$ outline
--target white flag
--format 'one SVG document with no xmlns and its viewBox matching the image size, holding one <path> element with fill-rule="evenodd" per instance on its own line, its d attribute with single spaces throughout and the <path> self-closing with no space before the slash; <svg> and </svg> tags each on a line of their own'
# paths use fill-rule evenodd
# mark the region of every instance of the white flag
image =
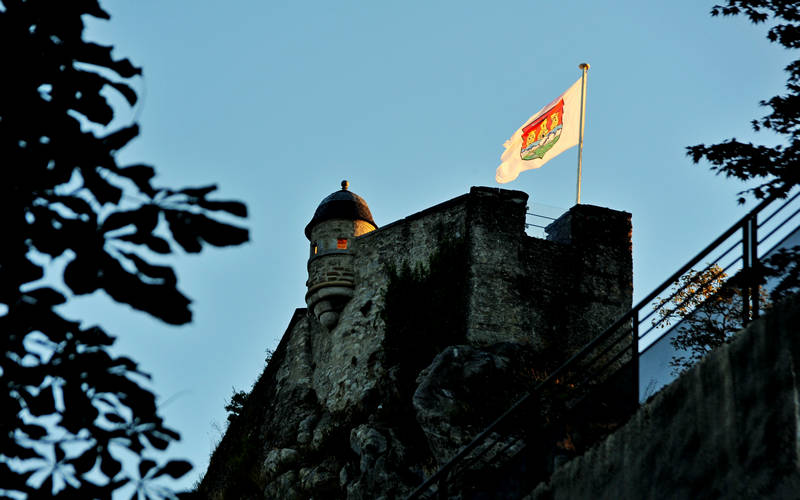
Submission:
<svg viewBox="0 0 800 500">
<path fill-rule="evenodd" d="M 504 143 L 505 150 L 501 157 L 501 164 L 496 171 L 496 181 L 501 184 L 515 180 L 522 171 L 538 168 L 557 155 L 578 144 L 580 123 L 581 79 L 579 79 L 561 95 L 536 113 Z"/>
</svg>

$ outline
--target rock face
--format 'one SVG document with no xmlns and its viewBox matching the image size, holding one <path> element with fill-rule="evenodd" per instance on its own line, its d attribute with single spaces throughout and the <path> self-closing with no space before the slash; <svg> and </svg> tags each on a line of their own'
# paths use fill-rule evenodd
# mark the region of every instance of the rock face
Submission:
<svg viewBox="0 0 800 500">
<path fill-rule="evenodd" d="M 482 351 L 466 345 L 450 346 L 436 356 L 430 366 L 424 369 L 417 378 L 418 385 L 413 397 L 413 404 L 417 421 L 424 433 L 430 450 L 438 463 L 443 464 L 520 397 L 529 386 L 533 378 L 525 375 L 524 367 L 532 368 L 530 347 L 522 344 L 498 343 Z"/>
<path fill-rule="evenodd" d="M 536 240 L 523 233 L 527 196 L 520 192 L 474 187 L 469 193 L 348 241 L 348 257 L 353 263 L 352 295 L 343 303 L 337 321 L 324 325 L 312 311 L 298 308 L 263 374 L 255 384 L 240 415 L 229 426 L 197 491 L 201 497 L 216 499 L 306 498 L 388 499 L 406 496 L 486 425 L 506 410 L 536 378 L 599 332 L 594 327 L 628 310 L 631 300 L 630 214 L 582 205 L 573 208 L 558 225 L 559 241 Z"/>
</svg>

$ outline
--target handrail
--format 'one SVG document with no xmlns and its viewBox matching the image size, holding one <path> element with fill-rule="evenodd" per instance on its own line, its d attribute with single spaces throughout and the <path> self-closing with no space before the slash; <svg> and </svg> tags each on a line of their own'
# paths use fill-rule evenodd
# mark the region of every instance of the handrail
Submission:
<svg viewBox="0 0 800 500">
<path fill-rule="evenodd" d="M 762 201 L 703 249 L 601 333 L 594 338 L 522 397 L 501 415 L 463 447 L 431 476 L 416 488 L 407 498 L 411 500 L 418 498 L 436 483 L 445 483 L 451 470 L 464 458 L 481 444 L 512 416 L 548 386 L 566 374 L 598 346 L 614 337 L 614 333 L 627 324 L 632 324 L 631 336 L 626 331 L 592 358 L 592 362 L 603 357 L 620 342 L 630 337 L 632 360 L 638 364 L 638 357 L 661 339 L 666 332 L 655 339 L 639 353 L 639 341 L 649 334 L 655 327 L 651 328 L 640 336 L 638 333 L 639 325 L 653 314 L 655 309 L 641 319 L 638 316 L 640 311 L 645 308 L 664 291 L 693 269 L 696 265 L 719 247 L 739 230 L 743 232 L 742 240 L 736 242 L 721 255 L 720 259 L 729 253 L 739 244 L 743 244 L 744 266 L 750 266 L 748 259 L 758 259 L 758 246 L 799 212 L 800 208 L 792 214 L 760 241 L 757 237 L 758 219 L 760 212 L 780 198 L 775 195 Z M 799 196 L 799 192 L 787 199 L 783 205 L 761 223 L 762 226 Z M 605 364 L 612 365 L 628 350 L 626 346 Z M 638 406 L 638 394 L 639 374 L 637 369 L 634 375 L 636 386 L 636 402 Z M 739 257 L 722 271 L 711 278 L 715 279 L 742 257 Z M 672 300 L 680 291 L 676 290 L 665 302 Z M 683 304 L 694 296 L 696 292 L 683 299 Z M 753 300 L 754 305 L 758 305 L 757 296 Z M 758 317 L 756 309 L 754 317 Z M 746 239 L 752 237 L 753 241 Z"/>
</svg>

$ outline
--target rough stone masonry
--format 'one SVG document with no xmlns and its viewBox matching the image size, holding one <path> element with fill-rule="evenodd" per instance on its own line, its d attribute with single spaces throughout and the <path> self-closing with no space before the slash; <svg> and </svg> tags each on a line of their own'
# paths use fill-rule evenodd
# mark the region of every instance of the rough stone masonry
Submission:
<svg viewBox="0 0 800 500">
<path fill-rule="evenodd" d="M 211 499 L 387 499 L 404 497 L 530 387 L 533 372 L 544 372 L 574 352 L 632 306 L 631 214 L 587 205 L 576 205 L 549 228 L 547 241 L 525 235 L 526 193 L 476 186 L 470 192 L 377 229 L 365 201 L 344 187 L 324 200 L 306 230 L 310 240 L 308 308 L 296 309 L 278 347 L 250 393 L 241 413 L 231 422 L 196 493 Z"/>
</svg>

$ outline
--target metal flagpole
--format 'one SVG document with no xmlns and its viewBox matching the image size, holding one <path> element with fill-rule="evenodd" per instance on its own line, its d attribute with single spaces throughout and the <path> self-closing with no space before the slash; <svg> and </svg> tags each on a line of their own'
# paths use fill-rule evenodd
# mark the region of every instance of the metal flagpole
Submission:
<svg viewBox="0 0 800 500">
<path fill-rule="evenodd" d="M 581 108 L 580 115 L 579 146 L 578 155 L 577 187 L 576 188 L 576 204 L 580 204 L 581 184 L 582 157 L 583 139 L 584 132 L 585 110 L 586 82 L 587 71 L 591 66 L 587 63 L 582 63 L 578 65 L 582 72 Z"/>
</svg>

